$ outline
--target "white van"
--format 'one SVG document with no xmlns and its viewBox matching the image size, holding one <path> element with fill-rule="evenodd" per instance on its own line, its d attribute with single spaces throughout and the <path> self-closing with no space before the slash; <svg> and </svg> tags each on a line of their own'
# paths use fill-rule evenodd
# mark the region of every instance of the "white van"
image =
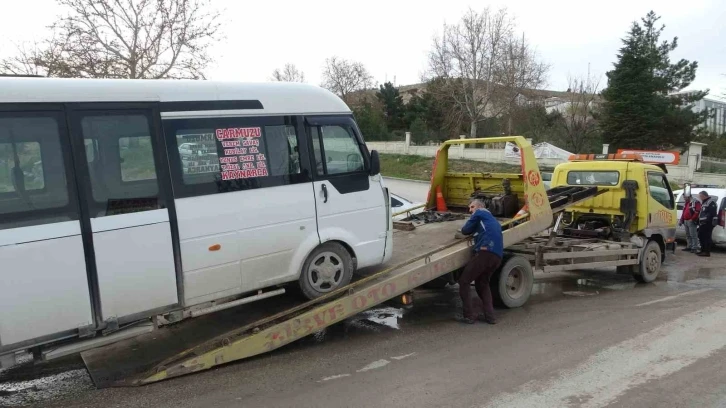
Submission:
<svg viewBox="0 0 726 408">
<path fill-rule="evenodd" d="M 305 296 L 313 299 L 349 283 L 356 269 L 387 262 L 392 253 L 392 225 L 389 195 L 380 178 L 378 153 L 368 151 L 350 110 L 337 96 L 316 86 L 287 83 L 249 84 L 204 81 L 104 80 L 27 78 L 0 78 L 0 355 L 67 338 L 96 335 L 156 315 L 172 321 L 221 305 L 283 293 L 282 285 L 296 283 Z"/>
<path fill-rule="evenodd" d="M 714 245 L 726 245 L 726 189 L 720 188 L 704 188 L 695 186 L 691 186 L 691 193 L 694 199 L 698 199 L 698 192 L 705 190 L 710 196 L 714 197 L 718 205 L 718 210 L 719 224 L 713 229 L 712 237 Z M 684 189 L 673 191 L 676 198 L 677 208 L 677 216 L 679 221 L 683 211 L 685 200 L 683 195 Z M 676 238 L 680 240 L 686 240 L 685 227 L 681 225 L 676 228 Z"/>
</svg>

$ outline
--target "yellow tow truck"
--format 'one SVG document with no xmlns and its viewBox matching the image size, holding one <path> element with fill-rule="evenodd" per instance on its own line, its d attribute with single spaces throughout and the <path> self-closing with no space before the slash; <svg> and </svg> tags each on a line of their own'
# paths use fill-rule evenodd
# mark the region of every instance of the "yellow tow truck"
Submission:
<svg viewBox="0 0 726 408">
<path fill-rule="evenodd" d="M 204 370 L 220 365 L 266 353 L 293 342 L 389 300 L 396 299 L 407 305 L 412 303 L 415 289 L 443 277 L 444 283 L 465 266 L 472 254 L 469 240 L 455 237 L 467 217 L 466 210 L 470 198 L 482 199 L 503 226 L 505 257 L 499 270 L 492 279 L 493 295 L 505 307 L 519 307 L 529 299 L 534 281 L 533 270 L 569 270 L 609 265 L 634 267 L 642 262 L 642 249 L 634 242 L 618 242 L 597 238 L 563 237 L 561 231 L 565 211 L 597 197 L 604 191 L 595 185 L 565 185 L 546 190 L 530 143 L 521 136 L 455 140 L 444 142 L 438 151 L 432 175 L 427 210 L 408 221 L 408 228 L 394 231 L 392 260 L 380 270 L 371 272 L 342 288 L 306 303 L 282 307 L 271 302 L 266 315 L 243 319 L 237 314 L 227 321 L 183 322 L 128 340 L 83 352 L 82 357 L 97 387 L 142 385 Z M 459 173 L 450 171 L 448 164 L 449 151 L 464 144 L 507 143 L 514 143 L 521 154 L 521 172 L 508 174 L 488 173 Z M 437 203 L 446 206 L 446 211 L 436 211 Z M 438 202 L 437 192 L 442 192 Z"/>
<path fill-rule="evenodd" d="M 597 196 L 570 207 L 564 212 L 562 234 L 567 237 L 584 238 L 596 238 L 637 243 L 638 248 L 643 248 L 643 257 L 647 260 L 639 265 L 624 265 L 619 267 L 619 273 L 629 273 L 642 282 L 652 282 L 657 276 L 660 265 L 666 258 L 666 248 L 675 248 L 675 237 L 677 220 L 675 199 L 668 180 L 666 167 L 645 163 L 639 154 L 604 155 L 582 154 L 571 156 L 569 162 L 558 165 L 554 171 L 551 183 L 552 188 L 567 186 L 596 186 L 603 192 Z"/>
</svg>

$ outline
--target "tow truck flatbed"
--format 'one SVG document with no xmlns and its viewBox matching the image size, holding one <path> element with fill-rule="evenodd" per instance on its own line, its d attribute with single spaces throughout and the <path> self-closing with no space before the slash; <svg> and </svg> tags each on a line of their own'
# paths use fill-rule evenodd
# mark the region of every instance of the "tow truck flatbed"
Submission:
<svg viewBox="0 0 726 408">
<path fill-rule="evenodd" d="M 213 339 L 224 334 L 301 305 L 301 301 L 294 296 L 279 296 L 251 304 L 221 311 L 213 314 L 186 321 L 130 339 L 83 352 L 82 356 L 95 385 L 99 388 L 134 385 L 137 378 L 160 364 L 165 360 L 191 349 L 208 339 Z M 361 271 L 358 281 L 416 257 L 453 244 L 463 244 L 454 239 L 455 232 L 463 225 L 463 221 L 448 221 L 423 225 L 412 231 L 394 231 L 394 252 L 391 259 L 384 265 Z"/>
<path fill-rule="evenodd" d="M 208 369 L 215 366 L 269 352 L 415 289 L 437 278 L 461 269 L 472 256 L 469 240 L 455 239 L 454 234 L 463 224 L 465 215 L 457 221 L 437 222 L 422 225 L 413 231 L 398 231 L 394 233 L 393 255 L 388 264 L 351 284 L 306 303 L 290 307 L 281 306 L 279 297 L 275 302 L 256 303 L 256 310 L 263 309 L 267 316 L 257 320 L 255 314 L 232 314 L 245 317 L 216 325 L 205 320 L 199 330 L 193 322 L 168 328 L 161 336 L 156 331 L 137 338 L 81 353 L 97 387 L 141 385 Z M 541 181 L 531 145 L 520 137 L 487 138 L 487 142 L 500 142 L 513 141 L 522 148 L 522 174 L 529 175 L 522 191 L 531 196 L 526 214 L 503 222 L 504 248 L 526 240 L 546 230 L 552 225 L 553 215 L 578 202 L 591 198 L 597 194 L 597 188 L 583 187 L 565 189 L 557 193 L 546 192 Z M 472 174 L 464 176 L 469 186 L 452 184 L 451 188 L 461 192 L 475 190 L 483 181 L 491 183 L 489 175 Z M 517 178 L 521 188 L 523 175 L 506 175 Z M 466 142 L 477 143 L 478 138 Z"/>
<path fill-rule="evenodd" d="M 268 319 L 285 311 L 286 316 L 292 316 L 291 310 L 301 306 L 301 301 L 294 296 L 280 296 L 252 304 L 222 311 L 214 314 L 183 322 L 130 339 L 83 352 L 82 357 L 95 384 L 98 388 L 139 385 L 161 366 L 173 367 L 169 360 L 180 355 L 201 354 L 201 349 L 213 349 L 215 344 L 225 345 L 227 338 L 230 343 L 240 334 L 271 324 L 280 319 Z M 319 330 L 362 311 L 413 288 L 415 280 L 408 283 L 407 271 L 420 266 L 426 262 L 424 255 L 433 254 L 432 267 L 442 268 L 446 264 L 466 262 L 457 249 L 466 248 L 468 243 L 454 239 L 454 234 L 463 225 L 463 221 L 448 221 L 423 225 L 412 231 L 394 231 L 394 243 L 396 250 L 388 263 L 375 269 L 363 270 L 359 279 L 348 287 L 346 291 L 355 285 L 360 285 L 356 292 L 365 293 L 366 297 L 332 302 L 318 301 L 305 303 L 297 316 L 312 325 L 309 329 L 291 324 L 260 339 L 266 343 L 253 348 L 262 352 L 273 349 Z M 364 280 L 388 269 L 396 269 L 391 273 L 368 282 Z M 242 353 L 246 358 L 260 353 Z M 184 373 L 169 371 L 169 377 Z M 409 267 L 394 267 L 408 262 Z M 405 277 L 406 283 L 401 283 L 401 276 Z M 424 279 L 422 274 L 413 279 Z M 316 311 L 310 314 L 311 307 Z M 418 262 L 410 262 L 419 258 Z M 215 339 L 210 342 L 205 339 Z"/>
</svg>

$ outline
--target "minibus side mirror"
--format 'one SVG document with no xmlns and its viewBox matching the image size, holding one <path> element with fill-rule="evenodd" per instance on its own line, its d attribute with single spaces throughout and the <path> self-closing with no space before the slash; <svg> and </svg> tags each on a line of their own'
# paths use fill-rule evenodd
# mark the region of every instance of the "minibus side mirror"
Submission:
<svg viewBox="0 0 726 408">
<path fill-rule="evenodd" d="M 373 176 L 378 175 L 380 172 L 380 162 L 379 153 L 375 150 L 374 150 L 370 152 L 370 175 Z"/>
</svg>

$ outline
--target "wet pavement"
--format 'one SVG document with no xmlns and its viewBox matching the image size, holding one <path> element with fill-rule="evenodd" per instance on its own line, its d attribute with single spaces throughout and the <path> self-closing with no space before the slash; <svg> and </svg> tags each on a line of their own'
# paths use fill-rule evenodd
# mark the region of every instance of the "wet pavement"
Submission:
<svg viewBox="0 0 726 408">
<path fill-rule="evenodd" d="M 717 376 L 700 384 L 676 384 L 675 377 L 696 378 L 726 364 L 726 352 L 721 346 L 720 334 L 709 319 L 721 318 L 726 287 L 726 250 L 705 259 L 679 252 L 670 256 L 658 280 L 652 284 L 638 284 L 630 277 L 603 270 L 537 275 L 530 301 L 522 309 L 498 310 L 500 325 L 460 326 L 451 319 L 460 304 L 455 286 L 436 291 L 416 290 L 413 307 L 390 304 L 372 309 L 267 355 L 201 373 L 139 388 L 96 389 L 79 357 L 35 365 L 29 360 L 9 370 L 0 370 L 0 406 L 105 407 L 147 406 L 164 407 L 313 406 L 317 407 L 410 405 L 415 406 L 550 406 L 560 398 L 570 406 L 652 406 L 632 387 L 647 387 L 653 401 L 660 400 L 660 406 L 715 406 L 726 401 L 726 379 Z M 620 363 L 620 359 L 639 348 L 645 348 L 642 368 L 652 380 L 641 383 L 636 379 L 624 385 L 611 378 L 637 378 L 639 366 L 630 371 L 621 370 L 626 361 L 638 362 L 638 353 Z M 688 325 L 707 338 L 702 342 L 685 339 L 690 330 L 673 339 L 658 332 L 677 333 Z M 606 390 L 593 385 L 588 366 L 604 370 Z M 646 344 L 662 341 L 661 348 L 677 355 L 678 366 Z M 557 380 L 579 389 L 576 394 L 556 387 Z M 659 382 L 671 384 L 671 388 L 655 394 Z M 634 347 L 629 342 L 638 343 L 643 335 L 647 342 Z M 703 361 L 704 356 L 717 356 L 711 361 Z"/>
</svg>

